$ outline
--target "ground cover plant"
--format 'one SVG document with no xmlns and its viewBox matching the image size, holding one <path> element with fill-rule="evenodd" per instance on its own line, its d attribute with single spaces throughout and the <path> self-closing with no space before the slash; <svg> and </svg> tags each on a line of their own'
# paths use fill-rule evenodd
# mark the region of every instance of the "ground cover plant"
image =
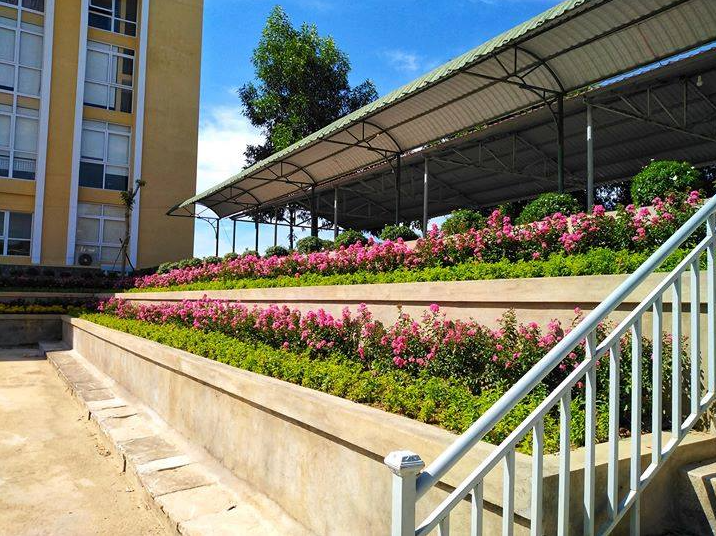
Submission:
<svg viewBox="0 0 716 536">
<path fill-rule="evenodd" d="M 7 314 L 73 314 L 84 311 L 95 311 L 98 303 L 96 299 L 92 298 L 40 298 L 31 300 L 21 299 L 17 299 L 0 303 L 0 315 Z"/>
<path fill-rule="evenodd" d="M 368 282 L 376 274 L 400 273 L 399 279 L 410 280 L 411 276 L 403 273 L 446 269 L 447 280 L 461 273 L 466 280 L 472 271 L 498 274 L 508 264 L 542 260 L 564 265 L 563 258 L 589 254 L 601 249 L 619 252 L 622 258 L 629 254 L 649 254 L 688 219 L 703 202 L 698 190 L 682 195 L 670 194 L 665 198 L 653 198 L 651 208 L 629 205 L 613 214 L 607 214 L 603 207 L 597 205 L 591 213 L 581 212 L 568 216 L 558 212 L 532 223 L 517 226 L 499 210 L 495 210 L 487 219 L 484 227 L 457 234 L 448 234 L 434 226 L 425 238 L 418 239 L 414 247 L 408 247 L 401 238 L 377 243 L 373 241 L 305 254 L 294 252 L 284 256 L 259 257 L 250 253 L 220 262 L 191 262 L 183 267 L 134 279 L 134 286 L 139 289 L 170 288 L 192 284 L 197 288 L 210 288 L 218 282 L 232 282 L 267 279 L 272 281 L 267 286 L 282 286 L 282 278 L 292 277 L 298 279 L 308 276 L 337 277 L 358 274 Z M 615 273 L 608 263 L 596 263 L 592 269 L 581 269 L 587 273 Z M 540 271 L 549 271 L 551 265 L 521 265 L 519 270 L 534 270 L 534 276 L 541 276 Z M 580 260 L 595 261 L 607 254 L 600 252 Z M 487 263 L 496 263 L 493 268 L 476 268 Z M 354 281 L 349 276 L 344 284 Z"/>
<path fill-rule="evenodd" d="M 84 314 L 89 320 L 240 367 L 376 406 L 461 433 L 573 328 L 554 321 L 543 328 L 534 323 L 519 325 L 513 312 L 506 312 L 495 330 L 471 320 L 448 320 L 434 304 L 417 320 L 402 312 L 394 325 L 386 326 L 375 320 L 363 305 L 353 314 L 347 309 L 337 318 L 321 309 L 303 314 L 284 306 L 250 307 L 239 304 L 207 299 L 157 305 L 143 305 L 116 299 L 112 299 L 99 305 L 100 314 Z M 585 356 L 581 345 L 518 407 L 486 439 L 494 442 L 503 439 Z M 631 391 L 630 378 L 630 339 L 622 338 L 621 397 L 624 425 L 628 424 Z M 599 399 L 597 434 L 600 441 L 606 440 L 608 366 L 601 365 L 601 355 L 597 374 Z M 649 430 L 651 385 L 651 342 L 644 337 L 643 367 L 644 429 Z M 573 393 L 573 418 L 575 423 L 583 422 L 584 387 L 579 383 Z M 546 422 L 548 448 L 555 450 L 558 444 L 557 416 L 554 412 Z M 667 335 L 663 342 L 664 376 L 668 377 L 672 341 Z M 576 425 L 572 434 L 575 447 L 581 444 L 583 431 Z M 610 326 L 601 324 L 598 337 L 603 337 Z M 520 448 L 529 451 L 528 438 Z M 581 317 L 577 310 L 575 322 Z"/>
</svg>

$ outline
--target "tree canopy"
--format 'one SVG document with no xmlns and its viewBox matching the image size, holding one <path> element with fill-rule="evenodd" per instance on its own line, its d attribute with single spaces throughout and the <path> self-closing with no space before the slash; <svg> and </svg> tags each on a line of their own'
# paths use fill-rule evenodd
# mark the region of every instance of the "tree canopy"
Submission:
<svg viewBox="0 0 716 536">
<path fill-rule="evenodd" d="M 288 146 L 320 128 L 376 99 L 377 93 L 373 82 L 367 80 L 354 87 L 349 86 L 348 77 L 351 67 L 347 55 L 338 48 L 332 38 L 320 36 L 315 25 L 305 23 L 299 28 L 294 27 L 284 10 L 279 6 L 275 6 L 268 18 L 260 40 L 253 52 L 252 61 L 257 79 L 244 85 L 238 90 L 244 113 L 253 125 L 261 129 L 265 136 L 265 143 L 258 145 L 249 145 L 245 152 L 248 166 Z"/>
</svg>

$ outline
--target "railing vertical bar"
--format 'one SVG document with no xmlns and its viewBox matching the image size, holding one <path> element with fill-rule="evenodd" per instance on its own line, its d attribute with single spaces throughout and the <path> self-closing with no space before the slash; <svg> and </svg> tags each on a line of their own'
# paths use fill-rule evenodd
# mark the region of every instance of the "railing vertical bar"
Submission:
<svg viewBox="0 0 716 536">
<path fill-rule="evenodd" d="M 608 484 L 607 489 L 609 516 L 611 520 L 615 519 L 618 513 L 619 497 L 618 491 L 619 487 L 618 473 L 619 459 L 619 444 L 620 406 L 620 342 L 618 341 L 609 350 L 609 442 L 608 473 Z"/>
<path fill-rule="evenodd" d="M 448 513 L 444 519 L 440 522 L 438 528 L 438 532 L 439 536 L 450 536 L 450 514 Z"/>
<path fill-rule="evenodd" d="M 570 433 L 571 411 L 571 394 L 569 391 L 560 399 L 560 452 L 559 475 L 558 510 L 558 536 L 568 536 L 569 532 L 569 513 L 570 491 Z"/>
<path fill-rule="evenodd" d="M 711 238 L 706 251 L 707 257 L 707 307 L 708 359 L 707 367 L 708 371 L 708 378 L 707 382 L 708 392 L 712 393 L 716 392 L 716 215 L 712 214 L 707 219 L 706 225 L 707 229 L 707 236 Z"/>
<path fill-rule="evenodd" d="M 512 536 L 514 528 L 514 503 L 515 481 L 515 449 L 512 448 L 507 451 L 504 462 L 503 477 L 503 515 L 502 532 L 503 536 Z"/>
<path fill-rule="evenodd" d="M 682 328 L 681 324 L 682 294 L 681 275 L 674 280 L 672 291 L 672 380 L 672 409 L 671 413 L 672 425 L 672 436 L 673 440 L 678 441 L 681 436 L 681 425 L 682 411 L 681 406 L 682 384 L 681 374 Z"/>
<path fill-rule="evenodd" d="M 662 298 L 660 297 L 653 303 L 652 358 L 652 462 L 657 467 L 661 459 L 662 451 L 662 413 L 663 409 L 662 404 L 662 337 L 663 305 Z"/>
<path fill-rule="evenodd" d="M 471 501 L 471 525 L 470 536 L 482 536 L 483 514 L 483 483 L 481 480 L 473 490 Z"/>
<path fill-rule="evenodd" d="M 631 509 L 630 527 L 632 535 L 640 535 L 639 511 L 640 507 L 639 487 L 641 474 L 641 414 L 642 406 L 641 401 L 642 365 L 641 361 L 642 345 L 642 317 L 638 317 L 631 329 L 632 344 L 631 353 L 631 384 L 632 388 L 631 399 L 631 448 L 630 471 L 630 490 L 637 495 Z"/>
<path fill-rule="evenodd" d="M 699 259 L 697 258 L 691 266 L 690 279 L 690 321 L 691 374 L 690 385 L 691 411 L 691 415 L 697 415 L 699 410 L 701 386 L 700 383 L 701 361 L 700 350 L 700 296 Z"/>
<path fill-rule="evenodd" d="M 535 425 L 533 429 L 532 460 L 531 507 L 531 521 L 530 536 L 543 536 L 543 465 L 544 443 L 544 422 L 541 418 Z"/>
<path fill-rule="evenodd" d="M 595 527 L 594 513 L 595 509 L 595 473 L 596 409 L 596 336 L 594 330 L 586 338 L 585 345 L 586 359 L 592 363 L 585 376 L 585 446 L 583 511 L 584 517 L 583 534 L 593 536 Z"/>
</svg>

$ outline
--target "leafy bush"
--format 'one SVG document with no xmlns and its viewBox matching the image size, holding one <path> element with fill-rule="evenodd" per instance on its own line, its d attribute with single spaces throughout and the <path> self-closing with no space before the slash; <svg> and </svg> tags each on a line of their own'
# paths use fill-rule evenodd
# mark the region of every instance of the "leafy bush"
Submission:
<svg viewBox="0 0 716 536">
<path fill-rule="evenodd" d="M 162 274 L 169 273 L 170 271 L 178 268 L 178 263 L 176 262 L 166 262 L 159 265 L 156 271 L 157 274 Z"/>
<path fill-rule="evenodd" d="M 323 251 L 324 249 L 328 249 L 332 246 L 332 242 L 313 236 L 307 236 L 297 241 L 297 251 L 302 254 L 306 254 Z"/>
<path fill-rule="evenodd" d="M 485 223 L 485 217 L 478 212 L 468 209 L 460 209 L 452 212 L 446 219 L 441 226 L 441 231 L 447 235 L 452 235 L 460 233 L 465 233 L 472 229 L 480 229 L 484 227 Z"/>
<path fill-rule="evenodd" d="M 289 255 L 290 253 L 289 249 L 285 247 L 280 245 L 272 246 L 265 249 L 265 257 L 270 257 L 274 256 L 279 257 L 284 257 Z"/>
<path fill-rule="evenodd" d="M 249 256 L 255 257 L 259 257 L 258 252 L 255 250 L 246 248 L 244 251 L 240 256 L 241 257 L 251 257 Z"/>
<path fill-rule="evenodd" d="M 319 359 L 312 358 L 306 353 L 274 348 L 259 342 L 248 342 L 214 331 L 203 332 L 173 324 L 160 325 L 129 319 L 121 319 L 105 314 L 83 314 L 82 318 L 107 327 L 135 335 L 239 368 L 327 393 L 441 427 L 457 433 L 465 431 L 477 418 L 494 404 L 506 390 L 506 386 L 500 385 L 475 395 L 459 381 L 431 376 L 424 372 L 415 376 L 404 370 L 381 371 L 373 369 L 360 361 L 348 360 L 338 352 Z M 546 393 L 541 386 L 529 395 L 484 438 L 488 442 L 499 443 L 541 402 Z M 554 411 L 545 417 L 545 450 L 552 453 L 558 449 L 558 414 Z M 530 452 L 530 442 L 528 438 L 520 444 L 520 451 Z M 575 403 L 574 422 L 581 422 L 579 416 L 580 409 Z"/>
<path fill-rule="evenodd" d="M 521 225 L 541 220 L 556 213 L 567 215 L 573 214 L 579 212 L 579 205 L 576 199 L 572 195 L 564 193 L 555 193 L 551 192 L 542 194 L 524 208 L 515 222 Z"/>
<path fill-rule="evenodd" d="M 335 240 L 334 247 L 339 248 L 342 246 L 347 247 L 356 243 L 359 243 L 364 245 L 368 244 L 369 241 L 367 237 L 357 230 L 348 229 L 338 234 Z"/>
<path fill-rule="evenodd" d="M 178 269 L 183 269 L 193 267 L 200 267 L 203 263 L 202 259 L 194 257 L 185 259 L 178 261 L 177 265 Z"/>
<path fill-rule="evenodd" d="M 399 225 L 386 225 L 382 230 L 379 236 L 381 240 L 385 240 L 396 241 L 401 238 L 404 241 L 409 241 L 418 239 L 418 235 L 408 226 L 401 224 Z"/>
<path fill-rule="evenodd" d="M 646 166 L 632 179 L 631 192 L 633 202 L 640 205 L 651 205 L 654 199 L 658 197 L 663 198 L 669 194 L 680 193 L 700 189 L 703 185 L 701 173 L 687 162 L 667 161 L 653 161 Z"/>
<path fill-rule="evenodd" d="M 240 256 L 237 253 L 233 252 L 228 252 L 222 257 L 225 262 L 231 261 L 236 259 Z"/>
<path fill-rule="evenodd" d="M 203 263 L 206 264 L 219 264 L 223 259 L 217 256 L 208 256 L 203 258 Z"/>
</svg>

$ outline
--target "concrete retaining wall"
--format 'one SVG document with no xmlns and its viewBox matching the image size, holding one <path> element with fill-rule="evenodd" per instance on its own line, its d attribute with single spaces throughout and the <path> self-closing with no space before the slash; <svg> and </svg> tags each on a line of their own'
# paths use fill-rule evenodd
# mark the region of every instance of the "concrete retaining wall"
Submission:
<svg viewBox="0 0 716 536">
<path fill-rule="evenodd" d="M 111 377 L 193 443 L 203 448 L 239 477 L 245 479 L 283 506 L 288 513 L 317 534 L 376 535 L 389 533 L 391 494 L 391 474 L 381 461 L 391 450 L 408 449 L 418 452 L 428 464 L 455 439 L 455 435 L 438 428 L 278 380 L 251 373 L 81 320 L 64 317 L 63 339 L 101 371 Z M 716 445 L 712 436 L 692 434 L 672 458 L 669 466 L 656 477 L 641 503 L 644 533 L 661 531 L 670 521 L 673 501 L 671 481 L 680 465 L 712 456 Z M 481 442 L 418 506 L 421 518 L 495 448 Z M 517 453 L 516 468 L 516 534 L 528 534 L 530 494 L 530 457 Z M 485 481 L 485 534 L 499 533 L 502 473 L 495 469 Z M 558 458 L 551 455 L 545 457 L 545 534 L 554 533 Z M 572 483 L 571 514 L 573 533 L 581 533 L 582 468 L 583 452 L 579 449 L 572 454 Z M 597 499 L 603 516 L 606 487 L 606 444 L 597 447 Z M 470 506 L 465 502 L 451 518 L 451 526 L 456 533 L 467 533 Z M 620 481 L 628 487 L 628 440 L 620 447 Z M 646 435 L 642 461 L 645 468 L 650 456 Z"/>
<path fill-rule="evenodd" d="M 28 345 L 36 344 L 41 341 L 54 341 L 62 339 L 62 326 L 61 315 L 57 314 L 0 314 L 0 347 L 6 347 Z"/>
</svg>

